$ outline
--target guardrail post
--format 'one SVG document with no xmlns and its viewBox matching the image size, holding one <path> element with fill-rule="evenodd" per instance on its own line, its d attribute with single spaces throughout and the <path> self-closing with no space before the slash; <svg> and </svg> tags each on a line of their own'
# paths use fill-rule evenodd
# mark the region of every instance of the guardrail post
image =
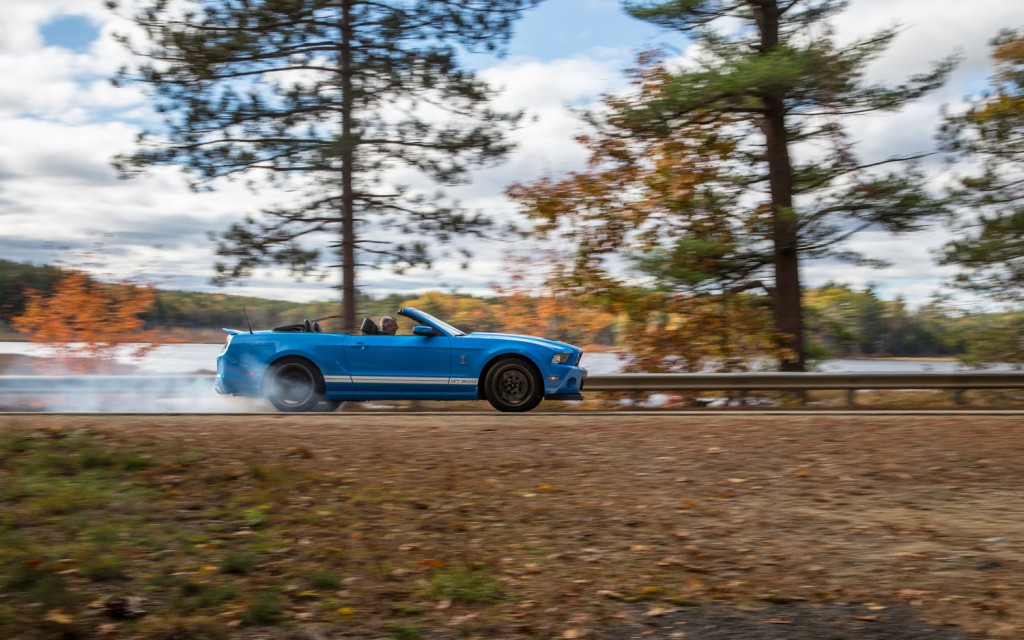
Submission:
<svg viewBox="0 0 1024 640">
<path fill-rule="evenodd" d="M 858 390 L 853 388 L 846 389 L 846 406 L 851 407 L 856 406 L 856 395 Z"/>
</svg>

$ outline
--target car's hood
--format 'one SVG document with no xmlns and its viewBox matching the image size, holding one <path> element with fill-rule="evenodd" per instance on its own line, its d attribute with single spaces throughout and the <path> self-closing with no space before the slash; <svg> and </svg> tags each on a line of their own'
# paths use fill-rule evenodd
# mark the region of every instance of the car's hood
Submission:
<svg viewBox="0 0 1024 640">
<path fill-rule="evenodd" d="M 557 351 L 578 352 L 579 348 L 569 344 L 533 336 L 511 334 L 475 332 L 467 335 L 467 337 L 491 340 L 514 341 L 549 347 Z"/>
</svg>

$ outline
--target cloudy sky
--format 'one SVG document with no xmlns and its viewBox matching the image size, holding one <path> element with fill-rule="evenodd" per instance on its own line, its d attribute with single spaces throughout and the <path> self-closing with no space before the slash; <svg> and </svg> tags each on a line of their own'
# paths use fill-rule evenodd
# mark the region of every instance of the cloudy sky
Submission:
<svg viewBox="0 0 1024 640">
<path fill-rule="evenodd" d="M 0 258 L 43 264 L 61 260 L 89 267 L 101 276 L 133 276 L 171 289 L 210 290 L 214 247 L 208 236 L 261 207 L 273 195 L 252 193 L 240 184 L 225 183 L 212 192 L 191 193 L 178 169 L 163 168 L 142 179 L 119 181 L 109 163 L 114 154 L 130 150 L 141 123 L 153 117 L 144 95 L 136 88 L 114 88 L 108 78 L 127 61 L 125 52 L 111 37 L 127 27 L 98 0 L 8 0 L 0 17 Z M 624 87 L 623 72 L 638 50 L 666 44 L 685 53 L 686 41 L 623 15 L 618 0 L 547 0 L 520 22 L 505 58 L 474 56 L 471 62 L 489 82 L 502 89 L 497 107 L 526 110 L 531 119 L 515 135 L 520 147 L 502 166 L 481 171 L 456 194 L 467 206 L 512 216 L 514 209 L 502 196 L 506 185 L 580 168 L 586 154 L 572 139 L 582 126 L 572 112 Z M 905 31 L 871 71 L 872 81 L 899 81 L 957 50 L 965 58 L 945 88 L 900 113 L 867 117 L 850 123 L 861 159 L 869 160 L 932 150 L 942 104 L 956 109 L 966 96 L 981 90 L 991 72 L 987 43 L 1001 28 L 1024 25 L 1019 0 L 854 0 L 835 26 L 841 41 L 898 23 Z M 849 246 L 894 263 L 892 267 L 874 271 L 825 262 L 804 264 L 805 281 L 812 286 L 832 279 L 862 287 L 874 282 L 886 298 L 901 295 L 915 304 L 926 300 L 951 272 L 934 264 L 933 253 L 949 235 L 937 229 L 905 239 L 862 233 Z M 386 271 L 361 273 L 361 286 L 370 293 L 409 292 L 438 289 L 483 293 L 505 277 L 501 268 L 502 242 L 479 246 L 471 271 L 442 262 L 432 271 L 395 275 Z M 295 283 L 283 275 L 268 272 L 220 291 L 298 300 L 333 299 L 332 282 Z M 931 167 L 937 183 L 944 178 L 940 159 Z"/>
</svg>

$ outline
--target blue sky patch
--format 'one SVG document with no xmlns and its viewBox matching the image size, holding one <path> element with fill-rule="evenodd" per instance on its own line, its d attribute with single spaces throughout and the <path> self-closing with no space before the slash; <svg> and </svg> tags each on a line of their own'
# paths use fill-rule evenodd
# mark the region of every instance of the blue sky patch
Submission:
<svg viewBox="0 0 1024 640">
<path fill-rule="evenodd" d="M 77 52 L 85 52 L 93 41 L 97 39 L 100 32 L 96 25 L 87 17 L 75 15 L 57 17 L 44 25 L 40 29 L 46 45 L 62 47 Z"/>
</svg>

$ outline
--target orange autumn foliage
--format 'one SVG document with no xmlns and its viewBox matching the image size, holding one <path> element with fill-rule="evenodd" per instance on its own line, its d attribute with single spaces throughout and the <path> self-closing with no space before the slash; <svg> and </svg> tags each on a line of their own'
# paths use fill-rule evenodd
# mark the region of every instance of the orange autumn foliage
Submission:
<svg viewBox="0 0 1024 640">
<path fill-rule="evenodd" d="M 139 316 L 154 303 L 155 297 L 153 287 L 122 283 L 113 285 L 98 283 L 82 271 L 72 271 L 54 287 L 52 294 L 47 296 L 37 291 L 28 291 L 25 313 L 13 319 L 13 327 L 20 332 L 28 334 L 32 342 L 47 343 L 55 349 L 59 366 L 83 373 L 111 370 L 115 350 L 125 345 L 134 345 L 129 353 L 137 358 L 155 347 L 163 338 L 155 332 L 143 330 L 144 322 Z"/>
<path fill-rule="evenodd" d="M 499 293 L 498 303 L 503 330 L 510 333 L 535 335 L 570 343 L 589 349 L 599 345 L 609 345 L 614 343 L 618 325 L 618 314 L 607 310 L 584 296 L 574 295 L 552 285 L 559 266 L 566 256 L 549 249 L 545 251 L 539 246 L 527 245 L 521 253 L 509 252 L 506 256 L 505 272 L 509 275 L 505 283 L 493 283 L 492 287 Z M 546 262 L 537 258 L 546 255 Z"/>
</svg>

